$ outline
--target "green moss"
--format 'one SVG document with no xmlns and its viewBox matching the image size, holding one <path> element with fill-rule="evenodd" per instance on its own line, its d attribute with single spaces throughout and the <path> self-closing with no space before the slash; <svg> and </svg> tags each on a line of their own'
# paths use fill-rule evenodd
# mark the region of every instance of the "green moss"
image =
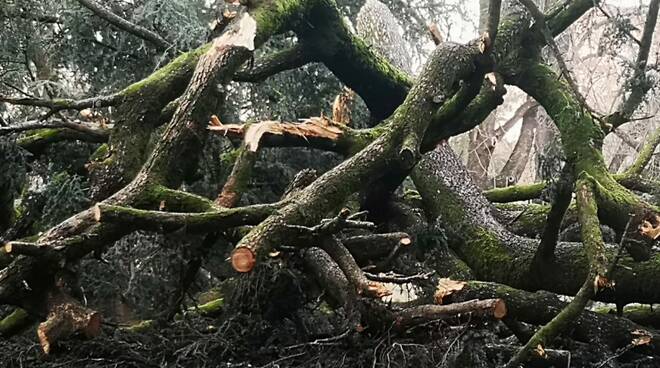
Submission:
<svg viewBox="0 0 660 368">
<path fill-rule="evenodd" d="M 187 212 L 204 212 L 217 209 L 212 201 L 204 197 L 190 193 L 181 191 L 173 190 L 163 186 L 152 186 L 144 191 L 140 200 L 138 201 L 137 206 L 147 208 L 159 207 L 162 201 L 168 211 Z"/>
<path fill-rule="evenodd" d="M 505 271 L 514 264 L 513 260 L 497 235 L 484 228 L 473 228 L 470 232 L 464 246 L 460 249 L 462 253 L 466 255 L 465 259 L 470 266 L 474 269 L 483 272 L 491 273 L 494 275 Z M 497 277 L 489 277 L 489 279 L 502 279 L 506 276 L 502 274 Z M 470 253 L 469 260 L 467 253 Z"/>
<path fill-rule="evenodd" d="M 0 320 L 0 335 L 6 336 L 14 334 L 18 332 L 24 328 L 32 322 L 28 314 L 25 310 L 19 308 L 15 310 L 11 314 Z"/>
<path fill-rule="evenodd" d="M 391 81 L 398 85 L 410 87 L 413 83 L 408 75 L 392 65 L 389 61 L 379 54 L 373 52 L 370 47 L 361 38 L 354 36 L 349 30 L 347 33 L 351 35 L 350 42 L 360 60 L 370 61 L 374 70 L 378 72 L 379 74 L 388 76 Z"/>
<path fill-rule="evenodd" d="M 101 144 L 97 149 L 90 157 L 90 161 L 99 161 L 107 158 L 107 157 L 109 153 L 109 148 L 108 144 Z"/>
<path fill-rule="evenodd" d="M 206 303 L 188 308 L 188 312 L 197 312 L 203 315 L 213 315 L 221 312 L 224 305 L 224 298 L 219 298 L 214 300 L 213 300 Z"/>
<path fill-rule="evenodd" d="M 250 13 L 257 23 L 257 34 L 255 40 L 255 44 L 261 44 L 266 41 L 269 37 L 287 30 L 289 22 L 299 17 L 305 6 L 308 6 L 315 1 L 287 0 L 277 0 L 275 1 L 260 1 Z"/>
<path fill-rule="evenodd" d="M 182 54 L 169 63 L 152 74 L 148 77 L 127 87 L 119 93 L 126 98 L 130 98 L 136 95 L 138 95 L 148 90 L 156 90 L 162 88 L 166 88 L 170 82 L 170 77 L 174 74 L 180 73 L 184 69 L 192 70 L 196 65 L 199 57 L 209 50 L 211 44 L 208 43 L 196 49 Z"/>
<path fill-rule="evenodd" d="M 58 136 L 65 129 L 55 128 L 48 128 L 44 129 L 35 130 L 17 140 L 18 145 L 23 146 L 28 146 L 37 143 L 37 142 L 52 139 Z"/>
<path fill-rule="evenodd" d="M 240 148 L 235 148 L 237 149 L 232 149 L 226 152 L 223 152 L 220 156 L 220 160 L 222 167 L 231 167 L 233 166 L 241 151 Z"/>
<path fill-rule="evenodd" d="M 546 183 L 536 183 L 532 184 L 526 184 L 492 189 L 483 193 L 490 202 L 509 202 L 529 200 L 538 198 L 546 187 Z"/>
<path fill-rule="evenodd" d="M 153 328 L 156 324 L 154 320 L 145 320 L 136 323 L 132 325 L 126 327 L 122 327 L 121 329 L 128 332 L 135 333 L 140 333 L 145 332 Z"/>
</svg>

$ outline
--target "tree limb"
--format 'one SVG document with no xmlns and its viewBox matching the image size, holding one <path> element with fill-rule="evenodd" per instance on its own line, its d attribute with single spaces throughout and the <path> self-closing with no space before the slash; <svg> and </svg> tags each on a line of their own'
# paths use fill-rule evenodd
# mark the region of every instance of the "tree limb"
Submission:
<svg viewBox="0 0 660 368">
<path fill-rule="evenodd" d="M 271 76 L 283 71 L 295 69 L 310 63 L 318 61 L 318 57 L 312 48 L 303 43 L 299 42 L 293 46 L 266 56 L 256 61 L 254 65 L 244 67 L 234 75 L 234 80 L 240 82 L 260 82 Z"/>
<path fill-rule="evenodd" d="M 577 192 L 578 216 L 581 227 L 582 238 L 590 264 L 590 271 L 583 285 L 570 303 L 548 323 L 539 329 L 508 363 L 507 367 L 515 368 L 526 362 L 535 353 L 541 355 L 545 348 L 551 344 L 554 339 L 578 319 L 589 301 L 595 293 L 609 284 L 605 276 L 608 268 L 607 259 L 604 254 L 604 246 L 597 213 L 597 207 L 592 187 L 593 183 L 588 178 L 579 180 L 577 186 Z"/>
<path fill-rule="evenodd" d="M 127 32 L 152 44 L 160 50 L 167 50 L 173 45 L 156 33 L 141 26 L 134 24 L 115 14 L 93 0 L 77 0 L 80 4 L 90 10 L 95 14 L 109 23 L 122 30 Z"/>
<path fill-rule="evenodd" d="M 94 217 L 97 222 L 112 223 L 130 227 L 134 229 L 142 229 L 156 231 L 173 231 L 183 228 L 191 232 L 208 232 L 215 231 L 219 228 L 226 228 L 244 225 L 252 225 L 257 224 L 280 208 L 283 204 L 268 204 L 224 209 L 211 212 L 191 213 L 181 213 L 143 210 L 100 203 L 94 207 Z"/>
</svg>

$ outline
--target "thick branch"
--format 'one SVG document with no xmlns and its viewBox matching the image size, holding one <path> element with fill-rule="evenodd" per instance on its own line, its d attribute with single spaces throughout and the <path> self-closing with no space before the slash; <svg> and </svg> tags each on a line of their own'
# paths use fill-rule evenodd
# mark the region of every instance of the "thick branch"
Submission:
<svg viewBox="0 0 660 368">
<path fill-rule="evenodd" d="M 532 292 L 520 290 L 501 284 L 487 282 L 469 281 L 461 290 L 452 295 L 452 301 L 461 301 L 474 299 L 501 298 L 505 301 L 508 312 L 508 316 L 519 321 L 535 325 L 545 324 L 552 320 L 559 312 L 565 309 L 568 303 L 562 300 L 559 295 L 543 291 Z M 660 335 L 653 330 L 649 330 L 642 326 L 626 318 L 618 317 L 612 314 L 604 314 L 585 310 L 574 322 L 570 331 L 571 336 L 578 341 L 589 343 L 600 341 L 613 350 L 629 346 L 637 336 L 636 332 L 644 331 L 651 336 L 650 345 L 655 350 L 660 349 Z"/>
<path fill-rule="evenodd" d="M 550 11 L 546 19 L 547 24 L 553 36 L 559 35 L 590 9 L 600 3 L 600 0 L 576 0 L 572 1 L 561 1 L 558 6 Z"/>
<path fill-rule="evenodd" d="M 477 317 L 488 317 L 496 319 L 503 319 L 507 314 L 507 306 L 503 299 L 486 299 L 484 300 L 473 300 L 445 305 L 425 305 L 408 308 L 394 314 L 395 318 L 395 327 L 399 330 L 404 330 L 414 325 L 426 323 L 433 321 L 449 319 L 464 315 L 471 315 Z"/>
<path fill-rule="evenodd" d="M 417 188 L 423 199 L 428 216 L 432 219 L 438 218 L 452 248 L 480 279 L 497 282 L 528 290 L 544 289 L 566 295 L 574 295 L 586 279 L 590 264 L 584 247 L 579 243 L 559 243 L 551 270 L 537 277 L 532 265 L 538 245 L 537 240 L 516 236 L 509 232 L 492 217 L 491 206 L 472 182 L 468 173 L 460 161 L 446 145 L 442 145 L 418 164 L 412 174 Z M 660 300 L 659 285 L 649 285 L 658 280 L 654 275 L 660 271 L 659 255 L 653 253 L 649 261 L 637 262 L 627 256 L 622 258 L 611 279 L 616 281 L 617 288 L 597 295 L 599 300 L 612 301 L 623 304 L 636 301 L 653 302 Z M 611 258 L 618 248 L 606 247 L 607 258 Z"/>
<path fill-rule="evenodd" d="M 246 189 L 249 182 L 252 176 L 252 172 L 257 159 L 257 152 L 249 149 L 245 142 L 239 149 L 239 152 L 231 172 L 228 178 L 216 200 L 217 204 L 223 207 L 231 208 L 237 205 Z"/>
<path fill-rule="evenodd" d="M 351 254 L 335 236 L 330 236 L 323 240 L 320 247 L 329 254 L 331 258 L 335 261 L 357 293 L 357 295 L 361 295 L 374 298 L 379 298 L 391 294 L 387 288 L 381 283 L 369 280 L 357 264 Z"/>
<path fill-rule="evenodd" d="M 94 214 L 96 221 L 118 224 L 136 229 L 141 229 L 157 231 L 173 231 L 183 228 L 191 232 L 209 232 L 236 226 L 257 224 L 281 207 L 281 204 L 268 204 L 224 209 L 211 212 L 193 213 L 184 213 L 153 211 L 111 205 L 100 203 L 94 207 Z"/>
<path fill-rule="evenodd" d="M 398 232 L 399 233 L 376 234 L 353 236 L 342 240 L 343 245 L 349 250 L 358 263 L 364 264 L 368 261 L 386 257 L 395 249 L 401 246 L 407 246 L 411 244 L 410 236 L 406 233 Z"/>
<path fill-rule="evenodd" d="M 535 256 L 537 262 L 542 262 L 550 260 L 554 258 L 554 254 L 561 230 L 561 226 L 565 215 L 571 203 L 574 185 L 574 177 L 570 166 L 566 165 L 557 183 L 555 183 L 554 198 L 552 204 L 543 232 L 537 253 Z"/>
<path fill-rule="evenodd" d="M 570 87 L 572 92 L 583 108 L 590 110 L 585 98 L 580 92 L 578 87 L 569 70 L 557 45 L 554 40 L 554 36 L 551 31 L 546 22 L 544 14 L 543 14 L 532 0 L 517 0 L 525 6 L 532 15 L 545 40 L 545 42 L 551 50 L 556 60 L 562 75 Z"/>
<path fill-rule="evenodd" d="M 28 151 L 34 154 L 39 154 L 50 144 L 63 141 L 80 141 L 94 143 L 104 143 L 108 141 L 109 132 L 105 131 L 99 131 L 92 134 L 78 130 L 74 130 L 69 128 L 49 128 L 32 131 L 16 140 L 17 144 Z"/>
</svg>

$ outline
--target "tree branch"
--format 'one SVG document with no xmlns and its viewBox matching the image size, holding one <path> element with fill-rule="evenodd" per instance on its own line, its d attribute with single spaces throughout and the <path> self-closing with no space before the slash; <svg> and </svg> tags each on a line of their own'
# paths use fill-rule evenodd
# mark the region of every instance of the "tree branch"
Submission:
<svg viewBox="0 0 660 368">
<path fill-rule="evenodd" d="M 517 0 L 526 7 L 538 25 L 547 45 L 548 45 L 556 59 L 561 73 L 569 85 L 575 97 L 582 106 L 589 111 L 592 111 L 583 95 L 581 94 L 577 85 L 570 72 L 556 43 L 555 43 L 553 34 L 548 26 L 544 15 L 532 0 Z"/>
<path fill-rule="evenodd" d="M 641 175 L 645 168 L 653 157 L 655 151 L 657 147 L 660 143 L 660 128 L 657 128 L 650 136 L 646 141 L 634 163 L 629 167 L 626 170 L 623 174 L 625 176 L 637 176 Z"/>
<path fill-rule="evenodd" d="M 605 118 L 605 121 L 610 124 L 615 128 L 629 121 L 639 106 L 642 102 L 645 95 L 652 86 L 648 81 L 646 75 L 648 61 L 654 32 L 658 17 L 660 6 L 660 0 L 652 0 L 649 5 L 649 9 L 647 14 L 636 60 L 634 66 L 634 70 L 628 81 L 624 85 L 624 89 L 629 86 L 630 90 L 629 96 L 622 101 L 615 113 Z"/>
<path fill-rule="evenodd" d="M 210 232 L 226 228 L 244 225 L 252 225 L 257 224 L 282 207 L 281 203 L 231 208 L 209 212 L 193 213 L 180 213 L 144 210 L 100 203 L 94 207 L 94 217 L 97 222 L 118 224 L 136 229 L 171 232 L 183 228 L 191 232 Z"/>
<path fill-rule="evenodd" d="M 28 98 L 17 98 L 4 96 L 0 96 L 0 102 L 10 103 L 9 104 L 26 106 L 43 107 L 50 109 L 50 115 L 63 110 L 82 110 L 88 108 L 100 108 L 114 106 L 120 103 L 123 99 L 122 93 L 114 93 L 116 94 L 88 98 L 79 100 L 69 99 L 50 99 Z"/>
<path fill-rule="evenodd" d="M 546 325 L 539 329 L 508 363 L 507 367 L 516 368 L 528 360 L 532 354 L 542 352 L 560 334 L 579 318 L 586 305 L 596 292 L 609 284 L 605 276 L 608 270 L 607 259 L 604 254 L 604 246 L 597 213 L 597 207 L 590 179 L 580 179 L 577 185 L 577 192 L 578 216 L 581 227 L 582 239 L 590 264 L 590 271 L 584 283 L 572 301 Z"/>
<path fill-rule="evenodd" d="M 254 65 L 248 65 L 234 75 L 234 80 L 240 82 L 260 82 L 271 76 L 284 71 L 298 68 L 310 63 L 318 61 L 318 55 L 314 52 L 312 48 L 303 43 L 299 42 L 293 46 L 266 56 L 256 61 Z"/>
<path fill-rule="evenodd" d="M 160 50 L 166 50 L 173 46 L 172 44 L 153 31 L 132 23 L 121 17 L 113 13 L 93 0 L 77 0 L 80 4 L 90 10 L 95 14 L 109 23 L 122 30 L 151 43 Z"/>
</svg>

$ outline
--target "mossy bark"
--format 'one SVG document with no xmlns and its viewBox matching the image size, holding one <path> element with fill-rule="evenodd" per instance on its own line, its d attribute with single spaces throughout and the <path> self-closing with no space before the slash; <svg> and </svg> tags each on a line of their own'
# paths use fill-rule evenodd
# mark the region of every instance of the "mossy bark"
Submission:
<svg viewBox="0 0 660 368">
<path fill-rule="evenodd" d="M 472 182 L 465 168 L 447 145 L 440 145 L 437 150 L 427 154 L 413 172 L 413 177 L 426 206 L 427 213 L 430 218 L 439 218 L 453 250 L 473 271 L 478 279 L 496 282 L 527 290 L 543 289 L 566 295 L 575 295 L 587 276 L 590 262 L 581 243 L 558 243 L 554 259 L 550 261 L 546 269 L 532 268 L 534 255 L 538 246 L 538 240 L 520 237 L 509 232 L 493 218 L 490 204 Z M 660 299 L 658 278 L 654 276 L 660 269 L 660 255 L 655 255 L 649 260 L 637 263 L 627 256 L 620 261 L 620 266 L 614 272 L 612 277 L 618 288 L 598 294 L 598 299 L 621 303 L 637 302 L 654 303 Z M 604 252 L 608 258 L 613 259 L 616 248 L 606 247 Z"/>
<path fill-rule="evenodd" d="M 557 295 L 543 291 L 531 292 L 518 289 L 505 285 L 490 282 L 468 281 L 465 287 L 460 291 L 452 295 L 452 301 L 458 301 L 469 300 L 477 298 L 483 299 L 490 298 L 501 298 L 505 301 L 510 317 L 519 321 L 535 325 L 540 325 L 548 322 L 568 304 Z M 633 332 L 641 329 L 649 331 L 640 325 L 626 318 L 621 318 L 614 315 L 589 311 L 585 311 L 577 318 L 571 330 L 566 332 L 576 340 L 588 343 L 600 343 L 614 350 L 628 346 L 636 337 Z M 660 340 L 655 332 L 651 332 L 653 337 L 650 343 L 653 349 L 660 349 Z"/>
<path fill-rule="evenodd" d="M 185 91 L 201 56 L 208 52 L 212 45 L 209 43 L 179 56 L 168 64 L 143 80 L 127 87 L 119 93 L 121 100 L 114 117 L 115 126 L 110 137 L 108 155 L 92 163 L 90 167 L 92 183 L 92 195 L 94 199 L 99 200 L 106 198 L 132 180 L 151 153 L 149 141 L 155 128 L 163 124 L 163 110 Z M 319 1 L 289 0 L 263 1 L 251 7 L 250 13 L 258 25 L 254 41 L 256 47 L 264 43 L 271 35 L 285 31 L 307 14 Z M 200 126 L 204 126 L 210 115 L 218 110 L 218 103 L 222 101 L 222 96 L 214 96 L 205 101 L 191 118 Z M 233 77 L 233 70 L 225 79 Z M 195 145 L 200 145 L 199 140 Z"/>
<path fill-rule="evenodd" d="M 574 173 L 576 177 L 583 173 L 588 174 L 596 181 L 596 193 L 601 221 L 619 231 L 623 230 L 628 223 L 630 217 L 622 214 L 630 214 L 637 219 L 632 222 L 639 222 L 644 215 L 649 212 L 658 212 L 658 209 L 643 201 L 637 196 L 617 182 L 609 172 L 602 155 L 602 143 L 605 135 L 600 126 L 574 96 L 569 86 L 565 83 L 548 67 L 534 62 L 522 66 L 522 71 L 515 79 L 515 83 L 539 102 L 553 119 L 560 132 L 562 144 L 567 161 L 574 165 Z"/>
<path fill-rule="evenodd" d="M 285 225 L 290 224 L 313 225 L 345 202 L 348 196 L 370 183 L 383 178 L 393 170 L 405 170 L 399 152 L 409 132 L 421 132 L 423 136 L 430 119 L 455 92 L 455 84 L 471 75 L 474 71 L 474 59 L 478 50 L 474 48 L 447 43 L 436 49 L 421 75 L 418 82 L 411 91 L 406 100 L 396 111 L 387 123 L 387 127 L 381 136 L 355 155 L 322 176 L 301 192 L 297 201 L 285 207 L 277 214 L 270 217 L 258 226 L 239 242 L 236 248 L 248 248 L 254 255 L 258 251 L 263 254 L 263 250 L 286 244 L 287 233 Z"/>
<path fill-rule="evenodd" d="M 25 310 L 21 309 L 16 309 L 10 314 L 3 318 L 0 322 L 0 336 L 10 336 L 15 334 L 21 331 L 34 322 L 34 321 Z"/>
</svg>

